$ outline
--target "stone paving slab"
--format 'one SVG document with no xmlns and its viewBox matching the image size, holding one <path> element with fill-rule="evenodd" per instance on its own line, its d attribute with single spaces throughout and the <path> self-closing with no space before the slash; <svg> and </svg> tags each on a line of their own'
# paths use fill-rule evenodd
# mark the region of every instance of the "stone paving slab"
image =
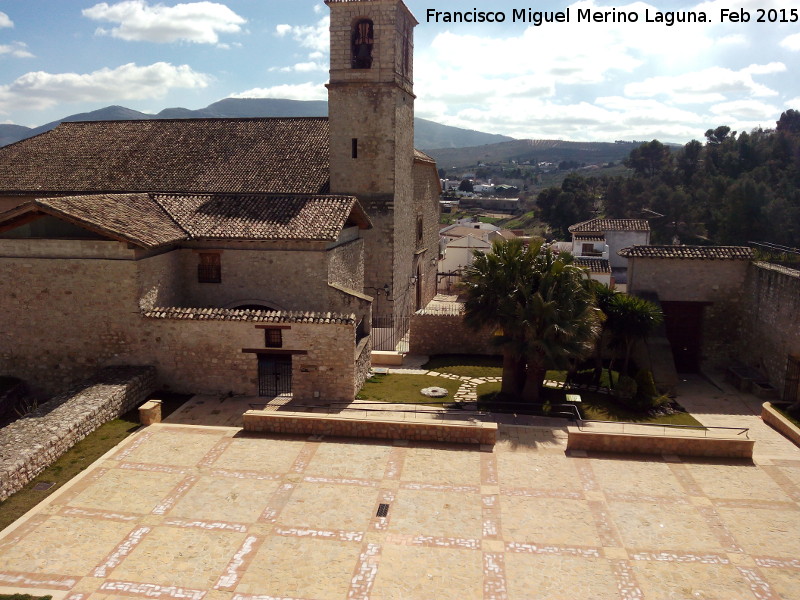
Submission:
<svg viewBox="0 0 800 600">
<path fill-rule="evenodd" d="M 499 442 L 492 449 L 453 445 L 305 437 L 247 435 L 237 428 L 159 424 L 142 429 L 0 535 L 0 587 L 27 593 L 55 592 L 57 600 L 95 600 L 145 598 L 162 600 L 493 599 L 721 599 L 797 599 L 800 593 L 800 459 L 773 459 L 767 465 L 730 461 L 566 453 L 563 428 L 501 425 Z M 381 504 L 389 505 L 387 516 L 377 516 Z"/>
</svg>

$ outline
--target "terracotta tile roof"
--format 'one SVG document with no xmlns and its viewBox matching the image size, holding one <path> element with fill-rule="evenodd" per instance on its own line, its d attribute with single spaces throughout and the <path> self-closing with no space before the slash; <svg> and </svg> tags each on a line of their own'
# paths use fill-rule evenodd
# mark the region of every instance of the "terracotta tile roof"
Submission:
<svg viewBox="0 0 800 600">
<path fill-rule="evenodd" d="M 186 231 L 191 239 L 247 239 L 335 241 L 350 217 L 364 228 L 371 226 L 369 220 L 357 200 L 351 196 L 318 195 L 314 196 L 268 195 L 171 195 L 153 195 L 154 201 Z"/>
<path fill-rule="evenodd" d="M 606 219 L 596 218 L 572 225 L 567 229 L 571 232 L 582 232 L 601 233 L 607 231 L 650 231 L 649 222 L 645 219 Z"/>
<path fill-rule="evenodd" d="M 231 193 L 242 192 L 319 194 L 329 192 L 329 131 L 327 118 L 265 118 L 261 119 L 197 119 L 67 122 L 46 133 L 0 148 L 0 190 L 11 192 L 62 192 L 79 194 L 86 192 L 168 192 Z"/>
<path fill-rule="evenodd" d="M 591 242 L 600 241 L 605 241 L 605 237 L 602 235 L 574 235 L 574 240 L 579 241 L 593 241 Z"/>
<path fill-rule="evenodd" d="M 752 260 L 753 252 L 751 248 L 738 246 L 674 246 L 637 245 L 619 250 L 618 255 L 628 258 L 651 258 L 703 260 Z"/>
<path fill-rule="evenodd" d="M 144 247 L 156 247 L 186 239 L 186 232 L 173 221 L 172 217 L 151 200 L 149 194 L 97 194 L 93 195 L 38 199 L 0 215 L 0 223 L 9 220 L 13 221 L 14 217 L 33 211 L 54 215 L 117 239 L 123 239 Z"/>
<path fill-rule="evenodd" d="M 608 260 L 606 259 L 586 257 L 575 257 L 574 264 L 584 268 L 588 268 L 590 272 L 597 273 L 611 273 L 611 268 Z"/>
<path fill-rule="evenodd" d="M 355 197 L 327 195 L 234 195 L 118 194 L 95 194 L 89 195 L 39 199 L 0 214 L 0 230 L 5 222 L 6 229 L 30 213 L 42 212 L 54 215 L 118 239 L 123 239 L 144 247 L 154 247 L 197 239 L 336 241 L 345 224 L 352 223 L 362 228 L 371 228 L 371 223 Z"/>
<path fill-rule="evenodd" d="M 288 323 L 356 324 L 356 314 L 347 315 L 335 313 L 288 311 L 247 310 L 215 308 L 156 307 L 142 313 L 144 317 L 158 319 L 185 320 L 210 320 Z"/>
</svg>

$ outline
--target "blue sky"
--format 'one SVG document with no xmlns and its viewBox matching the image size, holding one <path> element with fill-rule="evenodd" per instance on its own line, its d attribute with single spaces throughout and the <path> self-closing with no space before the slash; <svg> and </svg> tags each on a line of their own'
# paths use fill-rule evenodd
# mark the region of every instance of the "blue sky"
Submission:
<svg viewBox="0 0 800 600">
<path fill-rule="evenodd" d="M 756 22 L 762 9 L 778 11 L 763 15 L 792 20 L 800 9 L 797 0 L 714 0 L 702 3 L 545 2 L 405 0 L 421 24 L 415 30 L 415 85 L 417 115 L 443 123 L 521 138 L 599 141 L 656 139 L 679 142 L 702 138 L 706 129 L 724 124 L 741 131 L 759 126 L 770 128 L 786 108 L 800 109 L 800 16 L 793 22 Z M 0 122 L 37 126 L 64 116 L 116 104 L 150 113 L 175 106 L 197 109 L 228 96 L 325 99 L 328 61 L 327 8 L 321 0 L 228 0 L 193 2 L 130 0 L 98 3 L 91 0 L 0 0 Z M 426 22 L 427 11 L 503 11 L 505 23 L 457 24 Z M 528 8 L 539 11 L 570 11 L 570 23 L 511 23 L 513 9 Z M 704 12 L 710 22 L 667 25 L 645 22 L 648 11 Z M 635 14 L 639 22 L 577 22 L 578 9 Z M 721 22 L 722 11 L 742 8 L 749 12 L 750 22 Z"/>
</svg>

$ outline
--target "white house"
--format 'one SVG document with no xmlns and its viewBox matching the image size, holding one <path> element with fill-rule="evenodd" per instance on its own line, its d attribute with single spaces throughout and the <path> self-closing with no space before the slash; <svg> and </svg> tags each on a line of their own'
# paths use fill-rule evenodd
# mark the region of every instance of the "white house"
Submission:
<svg viewBox="0 0 800 600">
<path fill-rule="evenodd" d="M 627 258 L 618 254 L 620 249 L 635 245 L 650 245 L 650 231 L 649 222 L 645 219 L 609 219 L 595 218 L 571 226 L 569 230 L 572 235 L 572 252 L 575 257 L 580 257 L 607 262 L 614 279 L 618 282 L 623 283 L 627 282 Z M 602 264 L 593 262 L 594 267 L 600 268 Z"/>
</svg>

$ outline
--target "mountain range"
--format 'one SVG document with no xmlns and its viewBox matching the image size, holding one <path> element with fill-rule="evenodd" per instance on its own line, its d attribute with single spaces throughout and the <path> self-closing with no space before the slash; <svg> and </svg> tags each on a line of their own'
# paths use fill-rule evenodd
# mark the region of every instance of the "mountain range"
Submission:
<svg viewBox="0 0 800 600">
<path fill-rule="evenodd" d="M 241 99 L 229 98 L 214 103 L 202 109 L 194 110 L 183 108 L 167 108 L 156 114 L 148 114 L 120 106 L 111 106 L 90 112 L 71 115 L 55 121 L 33 128 L 16 125 L 0 124 L 0 146 L 9 144 L 48 131 L 64 121 L 89 121 L 122 120 L 203 118 L 308 117 L 327 116 L 327 101 L 301 101 L 278 99 Z M 491 134 L 448 126 L 420 118 L 415 118 L 415 147 L 422 149 L 466 147 L 509 141 L 513 139 L 507 136 Z"/>
</svg>

